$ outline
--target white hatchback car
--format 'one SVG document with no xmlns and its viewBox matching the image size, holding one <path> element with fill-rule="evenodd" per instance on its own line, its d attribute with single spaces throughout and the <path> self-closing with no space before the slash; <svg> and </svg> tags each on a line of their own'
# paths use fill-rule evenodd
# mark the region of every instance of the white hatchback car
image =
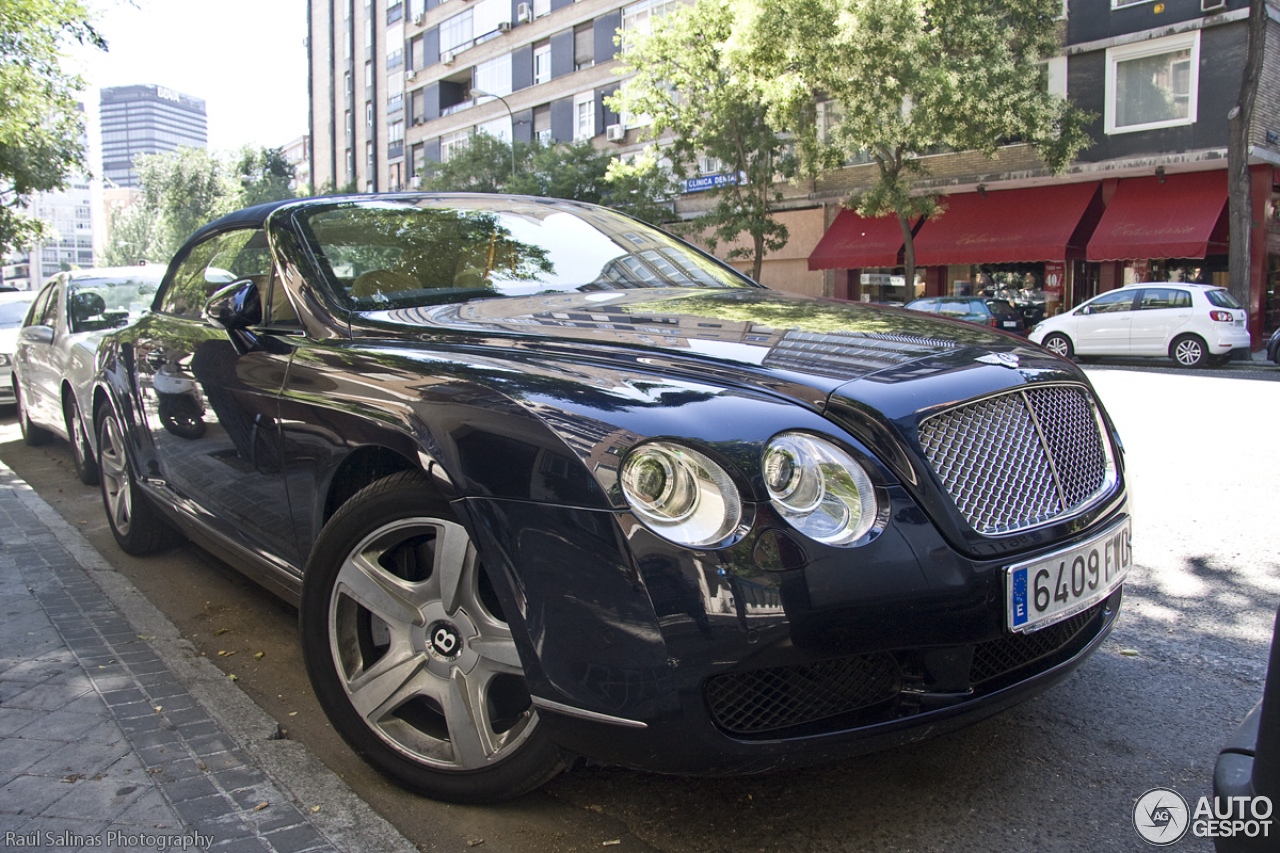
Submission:
<svg viewBox="0 0 1280 853">
<path fill-rule="evenodd" d="M 1167 356 L 1185 368 L 1228 361 L 1233 350 L 1250 348 L 1251 343 L 1247 325 L 1247 312 L 1225 288 L 1211 285 L 1179 282 L 1149 282 L 1125 286 L 1099 295 L 1072 310 L 1040 322 L 1028 336 L 1030 340 L 1061 356 Z"/>
</svg>

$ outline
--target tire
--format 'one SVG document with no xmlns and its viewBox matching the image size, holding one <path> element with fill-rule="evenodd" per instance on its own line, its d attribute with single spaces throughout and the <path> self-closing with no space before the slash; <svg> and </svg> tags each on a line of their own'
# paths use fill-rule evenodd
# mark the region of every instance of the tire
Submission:
<svg viewBox="0 0 1280 853">
<path fill-rule="evenodd" d="M 1048 335 L 1043 341 L 1042 346 L 1054 354 L 1064 358 L 1072 358 L 1074 354 L 1074 348 L 1070 339 L 1064 334 L 1055 332 Z"/>
<path fill-rule="evenodd" d="M 1173 340 L 1170 346 L 1169 355 L 1180 367 L 1191 368 L 1198 368 L 1203 367 L 1208 363 L 1209 357 L 1208 348 L 1204 340 L 1195 335 L 1182 335 Z"/>
<path fill-rule="evenodd" d="M 401 785 L 435 799 L 458 803 L 490 803 L 509 799 L 538 787 L 564 768 L 563 756 L 543 734 L 530 698 L 514 640 L 484 567 L 464 528 L 419 472 L 401 472 L 374 482 L 349 499 L 322 529 L 306 567 L 300 612 L 305 662 L 313 687 L 333 726 L 361 757 Z"/>
<path fill-rule="evenodd" d="M 113 535 L 121 549 L 130 555 L 143 556 L 161 551 L 180 543 L 183 536 L 164 519 L 138 486 L 130 464 L 117 417 L 110 407 L 105 406 L 99 416 L 97 426 L 98 434 L 100 482 L 104 506 Z"/>
<path fill-rule="evenodd" d="M 47 430 L 31 423 L 18 382 L 15 379 L 14 388 L 17 416 L 23 441 L 30 446 L 40 446 L 46 444 L 52 440 L 53 434 Z"/>
<path fill-rule="evenodd" d="M 69 394 L 64 402 L 64 415 L 69 442 L 71 447 L 76 474 L 84 485 L 94 485 L 98 483 L 99 476 L 98 465 L 92 448 L 89 443 L 77 402 L 73 394 Z"/>
</svg>

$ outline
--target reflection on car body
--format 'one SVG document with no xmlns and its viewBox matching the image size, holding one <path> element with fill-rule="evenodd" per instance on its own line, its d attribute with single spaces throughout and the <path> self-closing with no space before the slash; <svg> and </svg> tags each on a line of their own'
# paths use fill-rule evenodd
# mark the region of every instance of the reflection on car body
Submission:
<svg viewBox="0 0 1280 853">
<path fill-rule="evenodd" d="M 94 411 L 101 445 L 103 499 L 118 542 L 133 554 L 165 548 L 178 528 L 299 606 L 308 674 L 333 725 L 368 762 L 410 788 L 451 801 L 493 801 L 537 787 L 576 755 L 669 773 L 751 772 L 830 759 L 942 732 L 991 714 L 1063 679 L 1101 643 L 1118 613 L 1125 565 L 1091 586 L 1067 576 L 1064 597 L 1015 633 L 1010 569 L 1100 553 L 1129 522 L 1121 447 L 1086 378 L 1073 365 L 1012 337 L 895 308 L 843 305 L 771 292 L 668 234 L 596 206 L 522 197 L 417 195 L 317 199 L 253 207 L 201 228 L 174 258 L 149 316 L 104 338 Z M 160 411 L 174 388 L 188 389 L 203 402 L 203 435 L 178 435 Z"/>
</svg>

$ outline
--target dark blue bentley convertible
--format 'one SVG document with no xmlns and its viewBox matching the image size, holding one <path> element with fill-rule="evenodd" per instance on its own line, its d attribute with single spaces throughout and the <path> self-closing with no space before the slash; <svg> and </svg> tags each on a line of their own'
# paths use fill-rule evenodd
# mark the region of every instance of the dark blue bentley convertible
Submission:
<svg viewBox="0 0 1280 853">
<path fill-rule="evenodd" d="M 1010 335 L 903 310 L 802 298 L 769 291 L 667 233 L 598 207 L 545 199 L 461 195 L 322 198 L 261 206 L 226 216 L 195 233 L 170 265 L 149 316 L 105 337 L 93 407 L 105 505 L 119 545 L 134 555 L 162 549 L 184 533 L 298 605 L 308 674 L 335 728 L 373 765 L 408 787 L 447 801 L 483 802 L 517 795 L 546 781 L 574 755 L 656 771 L 695 774 L 749 772 L 830 759 L 944 732 L 1008 707 L 1063 679 L 1100 644 L 1115 620 L 1132 555 L 1121 444 L 1087 380 L 1074 365 Z"/>
</svg>

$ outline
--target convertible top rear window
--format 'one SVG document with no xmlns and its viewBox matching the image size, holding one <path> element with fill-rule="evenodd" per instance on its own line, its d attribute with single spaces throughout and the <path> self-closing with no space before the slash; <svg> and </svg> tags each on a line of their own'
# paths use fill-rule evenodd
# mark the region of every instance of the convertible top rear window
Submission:
<svg viewBox="0 0 1280 853">
<path fill-rule="evenodd" d="M 460 205 L 446 200 L 429 199 L 409 201 L 383 200 L 307 208 L 294 216 L 319 271 L 339 303 L 356 311 L 441 304 L 489 297 L 644 288 L 750 288 L 758 285 L 713 259 L 690 248 L 660 230 L 607 211 L 546 202 L 510 203 L 492 207 L 486 199 L 469 199 Z"/>
</svg>

